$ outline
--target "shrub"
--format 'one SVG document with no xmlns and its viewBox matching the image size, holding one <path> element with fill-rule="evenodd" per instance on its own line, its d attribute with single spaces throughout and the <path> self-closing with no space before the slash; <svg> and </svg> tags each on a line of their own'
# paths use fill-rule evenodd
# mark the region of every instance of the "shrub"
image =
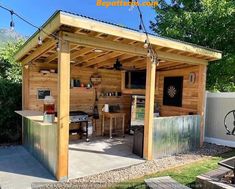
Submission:
<svg viewBox="0 0 235 189">
<path fill-rule="evenodd" d="M 0 80 L 0 144 L 7 143 L 18 143 L 21 139 L 21 117 L 14 112 L 16 110 L 20 110 L 22 109 L 21 100 L 21 84 L 9 80 L 1 79 Z"/>
</svg>

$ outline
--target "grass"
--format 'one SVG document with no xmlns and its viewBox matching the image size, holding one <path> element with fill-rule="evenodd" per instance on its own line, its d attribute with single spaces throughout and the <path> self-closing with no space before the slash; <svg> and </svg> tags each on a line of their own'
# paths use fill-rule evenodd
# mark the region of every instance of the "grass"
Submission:
<svg viewBox="0 0 235 189">
<path fill-rule="evenodd" d="M 196 163 L 186 165 L 160 172 L 140 178 L 120 183 L 110 188 L 115 189 L 145 189 L 146 185 L 144 183 L 144 179 L 163 176 L 169 176 L 171 177 L 180 183 L 187 186 L 191 188 L 195 188 L 196 184 L 195 186 L 196 177 L 201 174 L 205 173 L 217 168 L 218 166 L 218 162 L 222 160 L 223 159 L 230 157 L 235 156 L 235 150 L 226 153 L 218 156 L 212 157 L 208 157 L 208 159 L 205 159 L 200 161 L 194 162 Z"/>
</svg>

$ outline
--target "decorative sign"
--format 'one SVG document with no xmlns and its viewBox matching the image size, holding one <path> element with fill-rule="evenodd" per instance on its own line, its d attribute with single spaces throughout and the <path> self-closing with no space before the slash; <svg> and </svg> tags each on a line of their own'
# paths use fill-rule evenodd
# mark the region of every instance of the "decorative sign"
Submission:
<svg viewBox="0 0 235 189">
<path fill-rule="evenodd" d="M 164 80 L 164 86 L 163 101 L 163 105 L 174 106 L 182 107 L 182 100 L 183 82 L 183 77 L 181 76 L 177 77 L 165 77 Z"/>
<path fill-rule="evenodd" d="M 92 74 L 90 79 L 92 84 L 95 86 L 100 85 L 102 80 L 102 76 L 97 72 L 93 74 Z"/>
<path fill-rule="evenodd" d="M 189 80 L 190 84 L 194 84 L 196 80 L 196 73 L 194 72 L 190 72 L 189 76 Z"/>
<path fill-rule="evenodd" d="M 227 135 L 234 135 L 235 137 L 235 110 L 231 110 L 233 111 L 228 112 L 225 117 L 224 120 L 224 125 L 227 132 Z"/>
<path fill-rule="evenodd" d="M 38 89 L 37 94 L 38 99 L 40 100 L 44 100 L 45 96 L 50 96 L 51 94 L 51 93 L 50 89 Z"/>
</svg>

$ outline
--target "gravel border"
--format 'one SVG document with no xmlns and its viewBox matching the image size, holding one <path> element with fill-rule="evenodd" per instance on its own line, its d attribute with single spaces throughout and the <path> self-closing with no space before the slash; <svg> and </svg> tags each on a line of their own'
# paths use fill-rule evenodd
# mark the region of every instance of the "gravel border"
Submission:
<svg viewBox="0 0 235 189">
<path fill-rule="evenodd" d="M 117 183 L 129 180 L 138 178 L 165 170 L 180 166 L 201 160 L 210 157 L 225 153 L 233 149 L 226 147 L 208 143 L 204 143 L 203 147 L 197 150 L 197 151 L 180 154 L 162 158 L 156 160 L 146 161 L 142 163 L 124 168 L 108 171 L 94 175 L 84 177 L 75 179 L 72 179 L 67 182 L 56 182 L 58 183 L 40 187 L 40 189 L 56 188 L 61 189 L 73 188 L 71 189 L 86 188 L 100 188 L 109 187 Z"/>
</svg>

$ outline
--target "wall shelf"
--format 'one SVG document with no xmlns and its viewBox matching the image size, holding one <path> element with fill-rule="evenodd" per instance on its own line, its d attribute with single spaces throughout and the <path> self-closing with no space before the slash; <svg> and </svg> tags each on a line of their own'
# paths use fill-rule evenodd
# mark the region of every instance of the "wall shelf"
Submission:
<svg viewBox="0 0 235 189">
<path fill-rule="evenodd" d="M 94 88 L 90 88 L 82 87 L 72 87 L 74 88 L 70 88 L 70 90 L 86 90 L 84 91 L 90 90 L 94 90 Z"/>
<path fill-rule="evenodd" d="M 121 98 L 123 96 L 99 96 L 100 99 L 104 99 L 115 98 Z"/>
</svg>

